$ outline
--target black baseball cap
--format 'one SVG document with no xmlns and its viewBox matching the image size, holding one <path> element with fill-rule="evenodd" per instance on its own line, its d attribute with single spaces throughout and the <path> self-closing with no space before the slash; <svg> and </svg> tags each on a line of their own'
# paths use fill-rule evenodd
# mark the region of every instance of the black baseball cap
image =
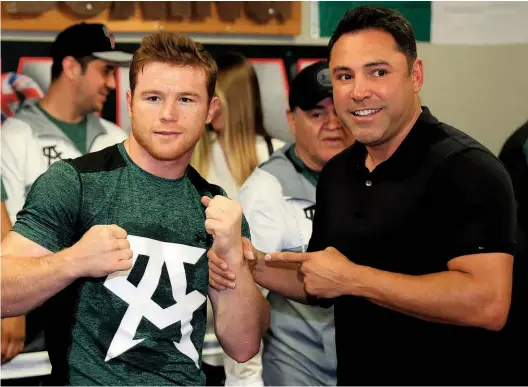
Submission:
<svg viewBox="0 0 528 387">
<path fill-rule="evenodd" d="M 68 56 L 78 57 L 91 56 L 114 62 L 127 62 L 132 60 L 132 54 L 115 50 L 115 42 L 113 36 L 104 24 L 82 22 L 71 26 L 59 33 L 51 47 L 50 54 L 54 61 L 59 61 Z"/>
<path fill-rule="evenodd" d="M 289 100 L 289 106 L 292 111 L 296 106 L 303 110 L 310 110 L 315 108 L 319 102 L 328 97 L 332 97 L 332 85 L 327 61 L 319 61 L 308 66 L 301 70 L 295 77 L 290 85 Z"/>
</svg>

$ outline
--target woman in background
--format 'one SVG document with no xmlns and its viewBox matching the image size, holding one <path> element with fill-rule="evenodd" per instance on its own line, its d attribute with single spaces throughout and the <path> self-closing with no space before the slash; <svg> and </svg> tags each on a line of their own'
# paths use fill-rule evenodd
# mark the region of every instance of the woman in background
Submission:
<svg viewBox="0 0 528 387">
<path fill-rule="evenodd" d="M 273 151 L 284 145 L 282 141 L 269 137 L 264 128 L 260 92 L 258 81 L 254 68 L 247 58 L 238 53 L 226 53 L 216 58 L 219 69 L 216 87 L 216 95 L 220 100 L 220 106 L 213 118 L 205 134 L 198 143 L 192 157 L 191 164 L 211 183 L 219 185 L 225 190 L 230 198 L 235 199 L 240 187 L 258 165 L 267 160 Z"/>
<path fill-rule="evenodd" d="M 258 81 L 254 68 L 246 57 L 238 53 L 228 52 L 215 58 L 219 69 L 215 93 L 220 101 L 219 107 L 204 135 L 197 144 L 190 163 L 208 182 L 221 186 L 229 197 L 236 200 L 240 187 L 259 164 L 267 160 L 273 151 L 285 145 L 281 140 L 271 138 L 264 129 L 260 92 Z M 207 327 L 202 356 L 207 385 L 226 385 L 263 386 L 262 373 L 261 352 L 247 363 L 240 364 L 225 355 L 215 336 L 213 315 L 211 305 L 208 301 Z"/>
</svg>

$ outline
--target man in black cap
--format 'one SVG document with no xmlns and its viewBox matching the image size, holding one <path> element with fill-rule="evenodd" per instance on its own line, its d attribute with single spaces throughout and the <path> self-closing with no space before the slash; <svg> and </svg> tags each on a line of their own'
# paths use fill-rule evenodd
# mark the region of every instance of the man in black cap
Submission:
<svg viewBox="0 0 528 387">
<path fill-rule="evenodd" d="M 288 118 L 289 125 L 296 142 L 287 145 L 273 153 L 270 159 L 256 169 L 241 188 L 238 198 L 249 224 L 254 246 L 261 251 L 306 251 L 312 230 L 312 221 L 314 213 L 316 187 L 319 175 L 325 164 L 333 157 L 352 144 L 353 138 L 341 123 L 336 114 L 332 98 L 332 86 L 327 62 L 319 61 L 305 68 L 295 77 L 290 86 Z M 336 357 L 333 309 L 326 309 L 316 306 L 305 305 L 286 298 L 274 291 L 269 291 L 267 297 L 271 307 L 271 319 L 270 328 L 264 339 L 263 353 L 245 364 L 247 369 L 259 370 L 262 362 L 262 378 L 265 385 L 336 385 Z M 264 287 L 276 278 L 276 271 L 261 262 L 253 270 L 255 281 Z M 243 382 L 258 386 L 258 381 L 247 378 Z M 228 384 L 230 367 L 226 367 Z M 212 273 L 212 286 L 216 276 Z"/>
<path fill-rule="evenodd" d="M 3 170 L 2 178 L 8 197 L 5 204 L 13 224 L 17 213 L 22 208 L 31 185 L 52 163 L 60 159 L 73 158 L 95 151 L 125 140 L 126 132 L 112 123 L 99 117 L 108 95 L 116 86 L 115 71 L 117 63 L 130 61 L 133 55 L 115 50 L 115 41 L 104 24 L 78 23 L 60 32 L 52 45 L 50 54 L 53 60 L 51 72 L 51 84 L 42 100 L 26 100 L 14 118 L 8 119 L 2 126 L 2 150 L 1 155 Z M 40 332 L 40 317 L 36 311 L 31 313 L 27 321 L 27 330 L 25 316 L 16 317 L 3 324 L 2 335 L 2 363 L 9 361 L 23 348 L 18 343 L 25 340 L 19 333 L 25 333 L 26 352 L 40 351 L 41 358 L 34 367 L 25 363 L 20 365 L 24 367 L 21 375 L 36 376 L 49 372 L 49 365 Z M 14 361 L 8 366 L 15 369 L 18 362 Z"/>
</svg>

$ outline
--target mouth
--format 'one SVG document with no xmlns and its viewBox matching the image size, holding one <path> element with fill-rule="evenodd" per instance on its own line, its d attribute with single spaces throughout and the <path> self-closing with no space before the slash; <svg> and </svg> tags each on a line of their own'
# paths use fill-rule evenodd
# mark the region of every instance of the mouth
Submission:
<svg viewBox="0 0 528 387">
<path fill-rule="evenodd" d="M 176 136 L 180 134 L 180 133 L 172 131 L 156 131 L 153 133 L 159 135 L 164 136 L 168 136 L 168 137 L 172 136 Z"/>
<path fill-rule="evenodd" d="M 343 139 L 339 137 L 334 137 L 336 138 L 324 138 L 323 140 L 324 142 L 333 143 L 339 143 L 343 142 Z"/>
<path fill-rule="evenodd" d="M 356 117 L 364 117 L 366 118 L 371 117 L 375 115 L 381 111 L 383 109 L 379 108 L 381 109 L 368 109 L 356 110 L 352 111 L 352 115 Z"/>
</svg>

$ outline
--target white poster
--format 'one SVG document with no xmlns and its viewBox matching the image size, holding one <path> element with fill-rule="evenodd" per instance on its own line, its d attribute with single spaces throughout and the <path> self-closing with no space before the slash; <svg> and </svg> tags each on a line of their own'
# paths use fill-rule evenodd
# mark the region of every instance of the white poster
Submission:
<svg viewBox="0 0 528 387">
<path fill-rule="evenodd" d="M 431 42 L 437 44 L 517 44 L 528 43 L 528 1 L 433 1 L 432 6 L 431 35 Z"/>
</svg>

